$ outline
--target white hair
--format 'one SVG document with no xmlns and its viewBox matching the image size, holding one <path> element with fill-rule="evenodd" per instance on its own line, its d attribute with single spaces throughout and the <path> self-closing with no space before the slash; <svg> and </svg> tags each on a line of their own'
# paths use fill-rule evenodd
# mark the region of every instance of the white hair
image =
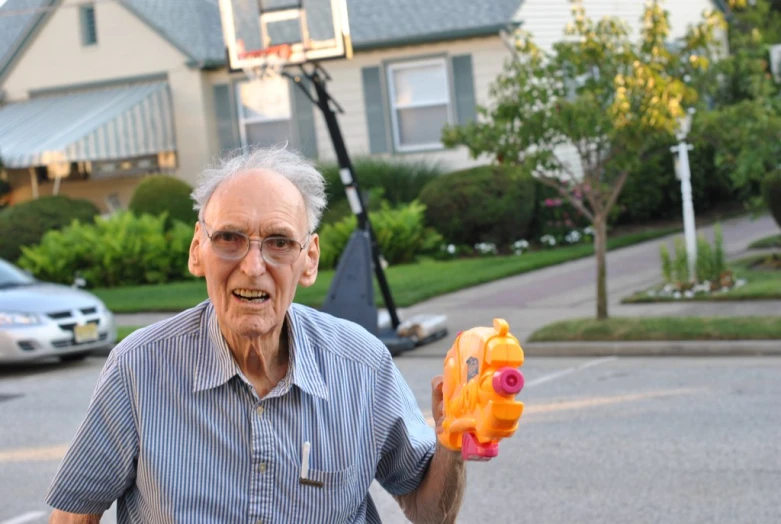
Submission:
<svg viewBox="0 0 781 524">
<path fill-rule="evenodd" d="M 199 177 L 196 186 L 191 195 L 194 201 L 194 208 L 202 221 L 204 211 L 215 190 L 224 182 L 248 170 L 262 170 L 278 173 L 294 184 L 303 197 L 306 209 L 309 232 L 316 230 L 327 202 L 324 177 L 309 160 L 299 153 L 289 150 L 283 146 L 270 148 L 238 149 L 219 159 L 215 165 L 203 171 Z"/>
</svg>

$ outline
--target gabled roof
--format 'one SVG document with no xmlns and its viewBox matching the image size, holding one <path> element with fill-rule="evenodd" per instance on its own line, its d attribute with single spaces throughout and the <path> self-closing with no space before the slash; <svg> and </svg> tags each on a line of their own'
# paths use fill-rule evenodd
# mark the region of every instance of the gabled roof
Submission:
<svg viewBox="0 0 781 524">
<path fill-rule="evenodd" d="M 354 48 L 358 50 L 443 40 L 491 34 L 495 34 L 509 23 L 523 0 L 347 0 L 349 17 Z"/>
<path fill-rule="evenodd" d="M 225 47 L 223 41 L 218 0 L 119 0 L 122 4 L 146 23 L 199 66 L 220 65 L 225 62 Z"/>
<path fill-rule="evenodd" d="M 361 50 L 492 34 L 496 33 L 510 21 L 522 2 L 518 0 L 347 0 L 354 49 Z M 226 62 L 217 0 L 117 0 L 187 56 L 193 64 L 202 67 L 222 66 Z M 35 29 L 56 6 L 59 0 L 8 0 L 0 9 L 0 76 L 33 34 Z"/>
<path fill-rule="evenodd" d="M 53 4 L 58 0 L 7 0 L 0 8 L 0 77 L 1 79 L 5 68 L 17 55 L 24 46 L 46 14 L 45 8 Z"/>
</svg>

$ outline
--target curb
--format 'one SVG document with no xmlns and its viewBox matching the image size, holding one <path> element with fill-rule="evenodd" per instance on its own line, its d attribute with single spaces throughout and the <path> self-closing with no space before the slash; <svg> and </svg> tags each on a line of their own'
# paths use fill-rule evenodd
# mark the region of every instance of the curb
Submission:
<svg viewBox="0 0 781 524">
<path fill-rule="evenodd" d="M 781 356 L 781 340 L 741 340 L 729 341 L 719 340 L 717 341 L 643 341 L 621 342 L 608 341 L 604 342 L 547 342 L 527 343 L 522 345 L 525 355 L 529 357 L 588 357 L 611 356 L 686 356 L 703 357 L 726 356 Z"/>
</svg>

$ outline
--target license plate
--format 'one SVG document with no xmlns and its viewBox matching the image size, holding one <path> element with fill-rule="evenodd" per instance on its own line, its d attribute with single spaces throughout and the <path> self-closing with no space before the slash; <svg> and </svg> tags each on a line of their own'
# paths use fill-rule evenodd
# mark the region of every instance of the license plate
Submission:
<svg viewBox="0 0 781 524">
<path fill-rule="evenodd" d="M 91 323 L 83 325 L 76 325 L 74 328 L 74 340 L 76 344 L 91 342 L 98 340 L 98 328 L 97 324 Z"/>
</svg>

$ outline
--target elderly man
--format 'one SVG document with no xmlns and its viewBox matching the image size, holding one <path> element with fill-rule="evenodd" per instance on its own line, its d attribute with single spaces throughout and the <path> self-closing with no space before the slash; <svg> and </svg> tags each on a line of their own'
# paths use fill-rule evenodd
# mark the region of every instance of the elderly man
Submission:
<svg viewBox="0 0 781 524">
<path fill-rule="evenodd" d="M 193 194 L 199 214 L 190 249 L 189 267 L 194 276 L 205 277 L 209 299 L 196 307 L 132 334 L 113 350 L 103 370 L 85 418 L 53 481 L 46 500 L 54 509 L 50 522 L 97 522 L 116 499 L 119 523 L 237 523 L 380 522 L 368 489 L 374 478 L 393 496 L 412 522 L 454 522 L 466 481 L 461 455 L 440 447 L 383 344 L 357 325 L 291 302 L 299 285 L 310 286 L 316 281 L 320 247 L 316 228 L 326 203 L 323 176 L 304 159 L 284 149 L 260 150 L 230 158 L 204 174 Z M 441 418 L 441 378 L 432 380 L 432 410 L 438 425 Z"/>
</svg>

